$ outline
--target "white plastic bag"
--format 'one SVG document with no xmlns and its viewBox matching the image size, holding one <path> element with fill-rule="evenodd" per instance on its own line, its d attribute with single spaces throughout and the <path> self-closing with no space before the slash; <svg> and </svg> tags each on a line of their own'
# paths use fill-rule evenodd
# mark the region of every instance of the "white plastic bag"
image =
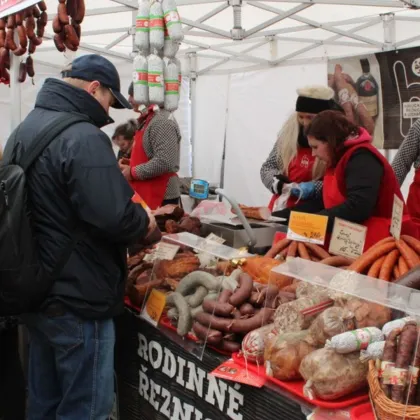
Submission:
<svg viewBox="0 0 420 420">
<path fill-rule="evenodd" d="M 164 106 L 164 100 L 165 94 L 163 77 L 164 63 L 162 59 L 156 55 L 153 54 L 148 57 L 148 77 L 149 99 L 149 103 L 160 106 Z"/>
<path fill-rule="evenodd" d="M 137 15 L 136 20 L 136 25 L 135 44 L 138 48 L 141 53 L 147 55 L 149 50 L 149 18 L 150 8 L 148 0 L 139 0 L 139 6 Z"/>
<path fill-rule="evenodd" d="M 287 208 L 287 203 L 291 195 L 291 190 L 293 189 L 297 189 L 301 190 L 298 183 L 290 183 L 288 184 L 284 184 L 282 189 L 282 193 L 278 198 L 274 204 L 273 211 L 274 212 L 282 210 L 286 208 Z M 302 194 L 301 192 L 298 198 L 297 203 L 300 199 Z"/>
<path fill-rule="evenodd" d="M 150 48 L 153 53 L 156 49 L 156 53 L 157 52 L 162 50 L 164 46 L 164 22 L 162 6 L 157 0 L 150 6 L 150 24 L 149 22 L 150 30 Z"/>
<path fill-rule="evenodd" d="M 144 105 L 148 105 L 148 77 L 147 62 L 147 58 L 139 54 L 134 58 L 133 65 L 133 81 L 134 99 L 136 103 Z"/>
<path fill-rule="evenodd" d="M 178 69 L 176 63 L 170 60 L 165 66 L 164 71 L 165 95 L 165 99 L 164 106 L 167 111 L 172 112 L 177 110 L 179 101 L 179 90 L 180 88 L 178 80 Z"/>
</svg>

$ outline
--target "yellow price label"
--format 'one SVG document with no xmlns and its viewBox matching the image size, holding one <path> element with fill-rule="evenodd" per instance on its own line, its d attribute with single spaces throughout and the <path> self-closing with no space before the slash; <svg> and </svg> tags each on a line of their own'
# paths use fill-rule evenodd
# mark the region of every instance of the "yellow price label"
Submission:
<svg viewBox="0 0 420 420">
<path fill-rule="evenodd" d="M 147 320 L 156 326 L 157 326 L 161 317 L 166 304 L 166 295 L 163 293 L 155 289 L 152 289 L 146 303 L 142 313 L 142 316 Z"/>
<path fill-rule="evenodd" d="M 289 222 L 288 229 L 287 238 L 293 240 L 323 245 L 325 241 L 328 221 L 328 217 L 324 216 L 306 213 L 294 212 L 292 210 Z"/>
</svg>

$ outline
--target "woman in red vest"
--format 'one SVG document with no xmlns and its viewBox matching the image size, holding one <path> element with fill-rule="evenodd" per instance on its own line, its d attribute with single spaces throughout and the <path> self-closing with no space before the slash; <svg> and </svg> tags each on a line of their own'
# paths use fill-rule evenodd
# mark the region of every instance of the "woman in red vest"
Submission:
<svg viewBox="0 0 420 420">
<path fill-rule="evenodd" d="M 323 111 L 312 121 L 307 130 L 308 140 L 314 155 L 325 163 L 327 168 L 324 176 L 321 199 L 296 207 L 295 210 L 329 216 L 328 231 L 332 231 L 335 217 L 364 225 L 368 228 L 365 246 L 365 250 L 389 235 L 392 212 L 395 195 L 403 199 L 397 179 L 391 166 L 385 158 L 372 144 L 372 137 L 364 128 L 356 126 L 345 117 L 342 113 L 334 111 Z M 410 222 L 403 224 L 404 233 L 410 233 Z"/>
<path fill-rule="evenodd" d="M 120 167 L 124 175 L 136 193 L 146 202 L 150 209 L 154 210 L 159 207 L 168 204 L 180 204 L 180 183 L 177 175 L 180 163 L 180 147 L 181 135 L 179 127 L 176 121 L 170 118 L 170 113 L 158 107 L 151 106 L 142 112 L 138 122 L 139 128 L 135 134 L 130 159 L 123 158 L 120 162 Z M 132 85 L 129 86 L 129 100 L 135 111 L 139 113 L 139 105 L 134 102 Z"/>
<path fill-rule="evenodd" d="M 275 204 L 285 184 L 294 182 L 300 184 L 300 189 L 294 189 L 287 203 L 288 208 L 294 206 L 299 197 L 304 200 L 312 197 L 316 190 L 322 189 L 322 178 L 324 171 L 324 165 L 313 156 L 304 131 L 316 115 L 325 110 L 333 109 L 337 110 L 342 108 L 333 100 L 334 91 L 326 86 L 308 86 L 297 91 L 298 95 L 295 111 L 285 123 L 280 132 L 276 143 L 267 159 L 262 166 L 260 172 L 261 179 L 265 186 L 274 194 L 269 205 L 270 210 L 275 210 Z"/>
</svg>

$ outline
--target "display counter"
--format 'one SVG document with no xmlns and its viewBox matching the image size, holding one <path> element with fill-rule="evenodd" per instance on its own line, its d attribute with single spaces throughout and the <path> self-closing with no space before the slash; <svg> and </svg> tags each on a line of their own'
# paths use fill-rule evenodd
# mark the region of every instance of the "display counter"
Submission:
<svg viewBox="0 0 420 420">
<path fill-rule="evenodd" d="M 116 350 L 115 365 L 118 389 L 119 420 L 206 420 L 225 419 L 242 420 L 273 419 L 303 420 L 312 407 L 279 390 L 268 387 L 258 388 L 218 379 L 209 373 L 229 358 L 206 348 L 201 361 L 176 343 L 180 338 L 170 330 L 157 329 L 139 317 L 134 311 L 128 309 L 116 321 Z"/>
</svg>

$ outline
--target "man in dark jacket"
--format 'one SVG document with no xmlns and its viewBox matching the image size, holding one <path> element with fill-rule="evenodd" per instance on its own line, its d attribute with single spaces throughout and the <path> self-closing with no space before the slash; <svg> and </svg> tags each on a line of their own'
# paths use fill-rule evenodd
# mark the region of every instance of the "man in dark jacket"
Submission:
<svg viewBox="0 0 420 420">
<path fill-rule="evenodd" d="M 37 96 L 35 108 L 20 125 L 16 141 L 19 153 L 23 153 L 42 129 L 62 112 L 79 113 L 89 118 L 87 122 L 78 123 L 67 129 L 48 146 L 34 164 L 27 175 L 28 188 L 35 232 L 39 248 L 40 258 L 46 269 L 52 270 L 65 249 L 75 237 L 78 241 L 67 263 L 54 283 L 49 296 L 39 312 L 24 316 L 30 336 L 29 379 L 29 420 L 79 420 L 83 419 L 106 420 L 111 412 L 114 398 L 113 375 L 113 363 L 115 335 L 113 317 L 123 310 L 124 284 L 127 272 L 126 259 L 128 245 L 144 238 L 153 226 L 153 220 L 140 205 L 132 202 L 133 191 L 119 170 L 109 139 L 99 128 L 113 122 L 108 114 L 109 108 L 132 108 L 120 92 L 120 80 L 117 70 L 111 62 L 97 55 L 86 55 L 76 59 L 62 74 L 63 80 L 47 79 Z M 16 146 L 7 144 L 5 156 Z"/>
</svg>

